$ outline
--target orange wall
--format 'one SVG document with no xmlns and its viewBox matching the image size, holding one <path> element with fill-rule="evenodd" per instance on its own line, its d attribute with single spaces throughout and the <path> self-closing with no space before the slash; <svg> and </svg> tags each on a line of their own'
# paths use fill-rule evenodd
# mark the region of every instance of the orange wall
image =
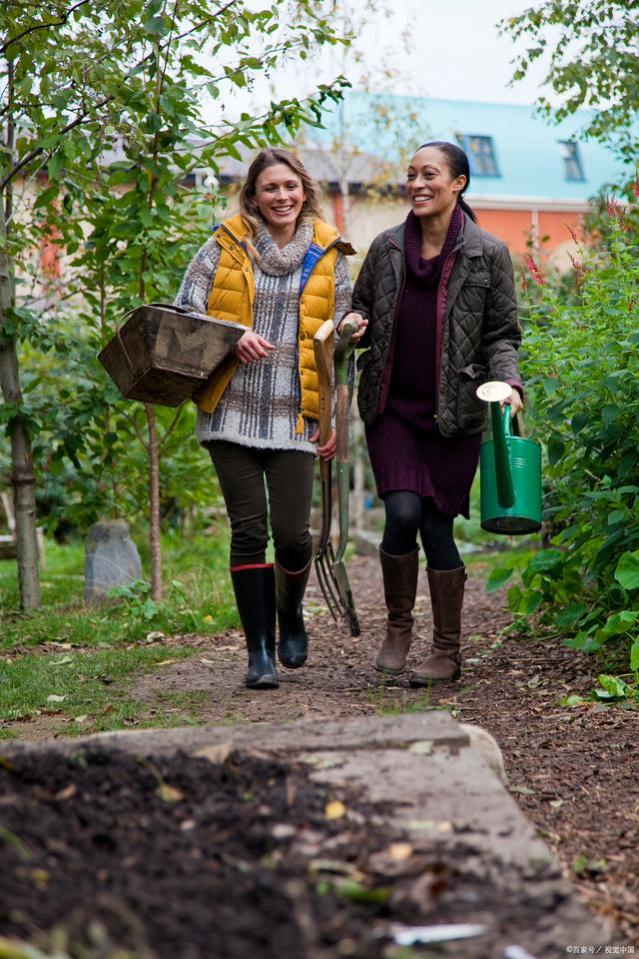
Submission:
<svg viewBox="0 0 639 959">
<path fill-rule="evenodd" d="M 505 242 L 512 254 L 522 254 L 530 252 L 529 244 L 532 226 L 531 214 L 529 211 L 497 210 L 482 209 L 475 211 L 481 227 Z"/>
<path fill-rule="evenodd" d="M 480 225 L 485 229 L 505 242 L 514 256 L 531 253 L 530 242 L 534 222 L 532 211 L 520 210 L 483 209 L 475 211 Z M 538 241 L 544 253 L 551 255 L 567 245 L 571 246 L 573 239 L 570 229 L 578 236 L 581 230 L 582 214 L 574 211 L 564 212 L 547 212 L 539 211 L 538 216 Z"/>
<path fill-rule="evenodd" d="M 576 235 L 580 235 L 582 215 L 574 212 L 539 212 L 539 238 L 545 248 L 553 249 L 562 244 L 570 243 L 572 238 L 568 226 Z"/>
</svg>

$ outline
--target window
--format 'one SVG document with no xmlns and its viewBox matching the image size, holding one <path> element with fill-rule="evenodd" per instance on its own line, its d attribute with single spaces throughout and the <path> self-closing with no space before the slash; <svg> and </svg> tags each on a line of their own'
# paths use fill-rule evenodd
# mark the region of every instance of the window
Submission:
<svg viewBox="0 0 639 959">
<path fill-rule="evenodd" d="M 585 179 L 583 172 L 577 143 L 570 141 L 559 141 L 560 149 L 560 153 L 563 163 L 565 180 L 580 181 Z"/>
<path fill-rule="evenodd" d="M 468 155 L 470 168 L 471 176 L 482 177 L 499 176 L 492 137 L 486 136 L 460 134 L 458 139 L 462 147 Z"/>
</svg>

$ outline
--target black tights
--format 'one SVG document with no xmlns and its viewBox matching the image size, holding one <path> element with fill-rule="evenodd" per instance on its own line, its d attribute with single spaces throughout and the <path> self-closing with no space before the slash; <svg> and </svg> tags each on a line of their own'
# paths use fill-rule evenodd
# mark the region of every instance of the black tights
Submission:
<svg viewBox="0 0 639 959">
<path fill-rule="evenodd" d="M 384 495 L 386 518 L 384 534 L 381 546 L 385 553 L 393 555 L 405 555 L 413 551 L 417 545 L 417 533 L 419 532 L 426 555 L 428 567 L 435 570 L 445 571 L 459 568 L 463 565 L 453 537 L 453 517 L 440 513 L 431 499 L 427 497 L 423 498 L 411 491 L 396 491 Z"/>
</svg>

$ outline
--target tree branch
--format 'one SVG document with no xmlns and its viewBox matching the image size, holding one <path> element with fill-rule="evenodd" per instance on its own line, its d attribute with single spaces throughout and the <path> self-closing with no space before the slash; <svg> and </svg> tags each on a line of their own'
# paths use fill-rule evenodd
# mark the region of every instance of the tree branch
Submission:
<svg viewBox="0 0 639 959">
<path fill-rule="evenodd" d="M 163 446 L 177 425 L 181 417 L 185 405 L 183 402 L 178 408 L 170 425 L 165 431 L 162 439 L 158 441 L 158 451 Z"/>
<path fill-rule="evenodd" d="M 89 0 L 79 0 L 76 4 L 69 8 L 60 21 L 52 21 L 48 23 L 42 23 L 30 26 L 21 33 L 7 40 L 0 48 L 0 55 L 3 55 L 8 48 L 13 44 L 19 41 L 25 37 L 36 32 L 36 31 L 64 25 L 67 21 L 69 17 L 75 10 L 91 1 Z"/>
<path fill-rule="evenodd" d="M 44 148 L 40 146 L 33 149 L 8 172 L 0 182 L 0 193 L 4 190 L 8 183 L 18 175 L 24 167 L 45 153 Z M 115 99 L 115 95 L 110 95 L 87 109 L 59 131 L 59 136 L 63 136 L 78 126 L 86 122 L 88 117 Z M 186 32 L 175 37 L 167 43 L 160 44 L 160 51 L 164 50 L 167 45 L 178 42 L 182 39 L 205 26 L 238 2 L 238 0 L 230 0 L 227 4 L 221 7 L 211 16 L 202 21 Z M 123 79 L 129 78 L 132 74 L 149 60 L 155 54 L 151 52 L 132 67 L 125 75 Z M 78 4 L 88 2 L 88 0 L 80 0 Z"/>
<path fill-rule="evenodd" d="M 125 418 L 131 422 L 140 442 L 144 449 L 149 450 L 149 445 L 145 439 L 137 423 L 135 415 L 125 413 Z"/>
</svg>

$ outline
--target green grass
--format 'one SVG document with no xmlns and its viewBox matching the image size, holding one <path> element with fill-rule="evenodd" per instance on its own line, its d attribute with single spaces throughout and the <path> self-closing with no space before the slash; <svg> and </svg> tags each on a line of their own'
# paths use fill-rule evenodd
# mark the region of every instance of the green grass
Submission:
<svg viewBox="0 0 639 959">
<path fill-rule="evenodd" d="M 163 542 L 163 578 L 165 589 L 163 601 L 156 604 L 150 600 L 148 586 L 142 583 L 131 589 L 130 594 L 108 604 L 92 608 L 83 606 L 83 582 L 84 548 L 80 545 L 60 546 L 54 543 L 46 544 L 46 565 L 41 574 L 42 607 L 29 614 L 20 613 L 16 563 L 12 561 L 0 561 L 0 614 L 3 624 L 0 649 L 37 645 L 46 641 L 83 645 L 116 644 L 139 641 L 153 630 L 168 634 L 197 632 L 214 634 L 238 623 L 228 571 L 228 546 L 225 533 L 219 537 L 204 538 L 188 541 L 175 537 L 166 537 Z"/>
<path fill-rule="evenodd" d="M 64 733 L 81 734 L 130 726 L 169 726 L 197 721 L 204 699 L 202 693 L 161 693 L 153 704 L 136 701 L 129 692 L 137 675 L 159 668 L 163 660 L 188 657 L 196 651 L 185 639 L 182 645 L 144 642 L 150 633 L 170 635 L 215 634 L 239 624 L 228 573 L 228 541 L 225 529 L 219 536 L 185 540 L 176 536 L 163 538 L 164 599 L 156 604 L 151 600 L 148 582 L 136 584 L 117 598 L 95 608 L 83 605 L 84 546 L 46 543 L 46 564 L 41 576 L 42 608 L 29 613 L 20 613 L 16 563 L 0 561 L 0 654 L 0 721 L 10 723 L 50 713 L 60 713 Z M 17 726 L 0 728 L 0 739 L 15 737 Z M 148 570 L 145 544 L 140 545 L 144 570 Z"/>
<path fill-rule="evenodd" d="M 0 720 L 13 721 L 48 713 L 62 713 L 71 725 L 64 732 L 82 733 L 121 728 L 131 723 L 138 725 L 164 725 L 161 715 L 144 717 L 148 706 L 129 697 L 130 682 L 139 673 L 151 669 L 168 658 L 167 647 L 151 646 L 112 650 L 95 650 L 51 656 L 25 655 L 3 665 L 0 681 Z M 186 658 L 195 652 L 194 647 L 171 648 L 170 658 Z M 78 717 L 85 717 L 79 724 Z"/>
</svg>

